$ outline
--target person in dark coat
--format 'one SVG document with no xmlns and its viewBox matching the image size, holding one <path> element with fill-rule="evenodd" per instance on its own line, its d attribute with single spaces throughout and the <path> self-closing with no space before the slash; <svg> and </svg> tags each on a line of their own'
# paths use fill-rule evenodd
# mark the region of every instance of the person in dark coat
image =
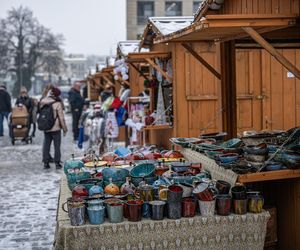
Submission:
<svg viewBox="0 0 300 250">
<path fill-rule="evenodd" d="M 6 90 L 6 89 L 5 85 L 0 85 L 0 136 L 3 136 L 4 134 L 3 124 L 4 118 L 8 119 L 8 116 L 11 111 L 11 98 L 9 94 Z"/>
<path fill-rule="evenodd" d="M 79 121 L 82 113 L 84 102 L 84 100 L 80 93 L 81 85 L 79 82 L 75 82 L 73 86 L 69 92 L 69 101 L 71 109 L 72 117 L 72 125 L 73 137 L 74 141 L 78 140 L 79 132 Z"/>
<path fill-rule="evenodd" d="M 21 87 L 20 94 L 16 101 L 16 106 L 21 104 L 25 106 L 27 109 L 28 115 L 29 113 L 29 117 L 30 129 L 32 126 L 32 114 L 33 116 L 34 103 L 33 99 L 29 97 L 27 89 L 25 87 Z M 35 130 L 33 127 L 32 136 L 35 132 Z"/>
</svg>

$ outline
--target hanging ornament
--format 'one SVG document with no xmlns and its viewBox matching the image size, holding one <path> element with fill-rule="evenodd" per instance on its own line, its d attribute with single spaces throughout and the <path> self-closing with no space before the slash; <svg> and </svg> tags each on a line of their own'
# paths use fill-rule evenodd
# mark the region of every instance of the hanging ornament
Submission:
<svg viewBox="0 0 300 250">
<path fill-rule="evenodd" d="M 155 120 L 155 124 L 158 125 L 165 125 L 167 123 L 166 120 L 166 113 L 164 101 L 163 94 L 162 86 L 162 82 L 159 82 L 158 96 L 157 103 L 157 110 Z"/>
<path fill-rule="evenodd" d="M 119 80 L 119 76 L 117 74 L 114 76 L 114 80 L 117 80 L 115 81 Z"/>
<path fill-rule="evenodd" d="M 125 81 L 129 79 L 129 76 L 126 74 L 125 73 L 122 77 L 123 80 Z"/>
</svg>

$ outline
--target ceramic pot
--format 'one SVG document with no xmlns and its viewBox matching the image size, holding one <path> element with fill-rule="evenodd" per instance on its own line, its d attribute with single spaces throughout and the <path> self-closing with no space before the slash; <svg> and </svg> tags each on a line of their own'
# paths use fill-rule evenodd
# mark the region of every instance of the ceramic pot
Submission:
<svg viewBox="0 0 300 250">
<path fill-rule="evenodd" d="M 246 187 L 241 185 L 237 185 L 239 186 L 235 186 L 231 188 L 231 190 L 232 198 L 236 200 L 243 200 L 247 199 Z"/>
<path fill-rule="evenodd" d="M 66 161 L 64 164 L 64 171 L 66 175 L 68 174 L 70 169 L 72 170 L 76 169 L 80 169 L 84 167 L 84 163 L 80 160 L 75 159 L 74 154 L 72 154 L 72 158 L 71 159 Z"/>
<path fill-rule="evenodd" d="M 65 202 L 62 206 L 63 211 L 67 212 L 70 218 L 71 225 L 74 226 L 79 226 L 84 224 L 85 222 L 85 205 L 83 201 L 81 200 L 73 200 L 72 198 L 68 198 L 67 202 Z M 67 211 L 65 208 L 65 204 L 67 204 Z"/>
<path fill-rule="evenodd" d="M 233 202 L 233 210 L 235 214 L 241 214 L 239 215 L 246 214 L 247 212 L 247 204 L 248 200 L 247 199 L 239 200 L 234 199 Z"/>
<path fill-rule="evenodd" d="M 217 214 L 220 215 L 226 216 L 230 214 L 231 212 L 231 205 L 232 201 L 231 196 L 227 194 L 222 194 L 224 195 L 218 195 L 216 198 Z"/>
<path fill-rule="evenodd" d="M 196 201 L 192 198 L 184 198 L 182 201 L 182 216 L 185 217 L 194 217 L 196 212 Z"/>
<path fill-rule="evenodd" d="M 151 214 L 152 214 L 151 218 L 154 220 L 163 220 L 164 216 L 164 208 L 166 203 L 165 201 L 161 201 L 155 200 L 157 201 L 152 201 L 148 203 L 151 205 Z"/>
<path fill-rule="evenodd" d="M 102 187 L 98 185 L 96 185 L 92 186 L 89 190 L 89 197 L 95 197 L 95 198 L 103 196 L 104 192 L 103 188 Z"/>
<path fill-rule="evenodd" d="M 134 222 L 141 221 L 142 215 L 142 206 L 144 202 L 141 200 L 132 200 L 127 202 L 128 210 L 128 220 Z"/>
<path fill-rule="evenodd" d="M 205 201 L 210 201 L 214 200 L 215 195 L 219 194 L 218 193 L 218 190 L 214 187 L 207 183 L 202 182 L 193 190 L 193 194 L 200 200 Z"/>
<path fill-rule="evenodd" d="M 116 195 L 120 193 L 120 189 L 119 188 L 116 184 L 112 183 L 112 178 L 110 178 L 110 184 L 106 186 L 104 190 L 105 194 L 114 195 Z"/>
<path fill-rule="evenodd" d="M 214 216 L 215 212 L 216 200 L 208 201 L 204 201 L 200 200 L 198 201 L 200 210 L 201 216 L 209 217 L 210 216 Z"/>
<path fill-rule="evenodd" d="M 154 190 L 152 186 L 148 185 L 144 185 L 140 187 L 139 187 L 136 193 L 134 194 L 136 194 L 136 198 L 139 199 L 143 200 L 145 202 L 153 201 L 154 199 Z"/>
<path fill-rule="evenodd" d="M 249 196 L 248 197 L 248 211 L 252 213 L 261 213 L 263 209 L 264 202 L 264 198 L 260 195 L 251 195 Z"/>
<path fill-rule="evenodd" d="M 167 197 L 167 201 L 170 202 L 181 202 L 183 193 L 183 188 L 181 186 L 177 185 L 172 185 L 168 187 Z"/>
<path fill-rule="evenodd" d="M 168 200 L 167 206 L 167 210 L 168 218 L 171 219 L 180 219 L 182 216 L 182 206 L 180 201 L 178 202 L 169 202 Z"/>
<path fill-rule="evenodd" d="M 142 206 L 142 217 L 146 218 L 150 218 L 151 216 L 151 207 L 149 203 L 148 202 L 144 202 Z"/>
<path fill-rule="evenodd" d="M 200 173 L 202 168 L 202 167 L 201 163 L 197 164 L 194 163 L 190 166 L 189 171 L 192 175 L 196 175 Z"/>
<path fill-rule="evenodd" d="M 237 161 L 237 160 L 239 156 L 238 154 L 232 153 L 226 153 L 228 154 L 223 154 L 219 156 L 219 161 L 220 159 L 221 163 L 225 163 L 226 164 L 231 163 Z"/>
<path fill-rule="evenodd" d="M 231 186 L 228 182 L 222 180 L 218 180 L 216 183 L 216 187 L 218 191 L 218 194 L 229 194 L 229 193 Z"/>
<path fill-rule="evenodd" d="M 84 199 L 88 197 L 89 196 L 88 191 L 85 187 L 81 185 L 78 185 L 74 187 L 72 191 L 72 196 L 73 200 L 80 199 L 78 200 L 83 199 Z"/>
<path fill-rule="evenodd" d="M 123 221 L 123 204 L 121 203 L 110 203 L 112 204 L 108 204 L 107 209 L 109 221 L 112 223 L 119 223 Z"/>
<path fill-rule="evenodd" d="M 104 222 L 105 214 L 105 207 L 99 207 L 97 208 L 93 207 L 89 207 L 87 208 L 89 220 L 91 224 L 95 225 L 102 224 Z"/>
<path fill-rule="evenodd" d="M 182 183 L 177 185 L 180 186 L 183 190 L 182 198 L 190 197 L 192 195 L 193 187 L 192 185 L 186 183 Z"/>
<path fill-rule="evenodd" d="M 121 194 L 133 194 L 134 192 L 134 186 L 131 182 L 130 184 L 130 177 L 126 177 L 126 182 L 122 185 L 120 190 L 121 192 Z"/>
</svg>

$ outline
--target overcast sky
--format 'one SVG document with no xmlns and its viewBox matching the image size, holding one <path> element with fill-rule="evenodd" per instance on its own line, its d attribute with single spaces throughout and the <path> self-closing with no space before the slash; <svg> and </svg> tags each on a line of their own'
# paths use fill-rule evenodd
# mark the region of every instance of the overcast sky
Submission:
<svg viewBox="0 0 300 250">
<path fill-rule="evenodd" d="M 103 55 L 107 55 L 111 52 L 115 54 L 115 47 L 118 41 L 126 40 L 126 0 L 0 0 L 0 18 L 4 18 L 10 8 L 22 5 L 28 7 L 33 10 L 34 16 L 38 19 L 40 23 L 49 28 L 55 33 L 60 33 L 64 35 L 65 39 L 65 51 L 68 53 L 77 53 Z"/>
</svg>

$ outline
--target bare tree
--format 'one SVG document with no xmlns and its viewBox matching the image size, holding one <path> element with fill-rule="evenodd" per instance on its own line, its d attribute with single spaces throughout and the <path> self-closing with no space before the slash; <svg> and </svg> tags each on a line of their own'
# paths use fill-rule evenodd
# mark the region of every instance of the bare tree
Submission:
<svg viewBox="0 0 300 250">
<path fill-rule="evenodd" d="M 59 73 L 59 70 L 63 64 L 61 44 L 62 46 L 63 39 L 62 35 L 54 35 L 51 31 L 40 24 L 37 19 L 33 15 L 33 13 L 30 9 L 22 7 L 17 8 L 13 8 L 9 11 L 6 19 L 0 20 L 0 71 L 14 71 L 17 77 L 13 93 L 15 96 L 19 91 L 21 86 L 26 86 L 30 91 L 31 85 L 31 78 L 38 68 L 44 68 L 48 73 Z"/>
</svg>

